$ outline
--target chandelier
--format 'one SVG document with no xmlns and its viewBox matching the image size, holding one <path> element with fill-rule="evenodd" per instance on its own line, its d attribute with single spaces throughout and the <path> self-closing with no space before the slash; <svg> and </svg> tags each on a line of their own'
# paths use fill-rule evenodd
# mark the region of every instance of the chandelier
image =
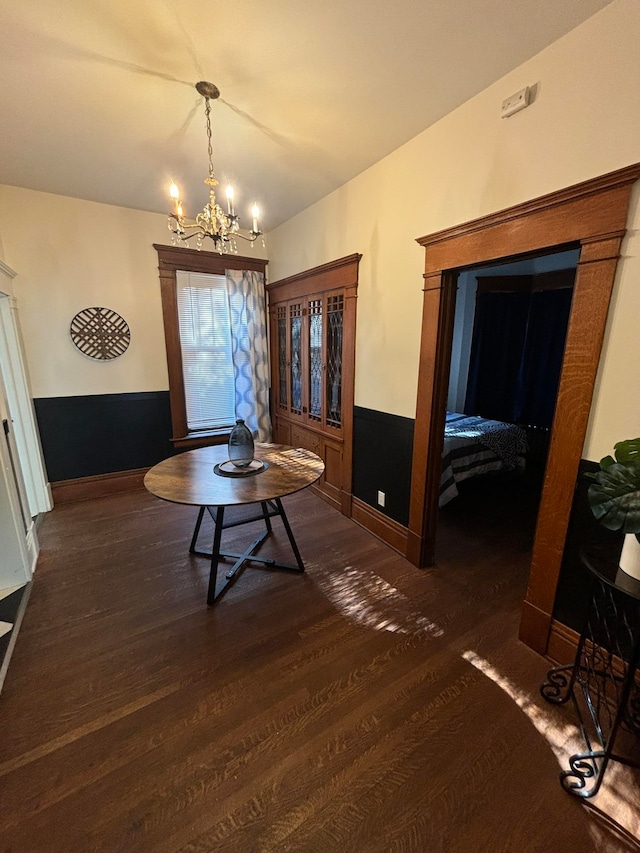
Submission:
<svg viewBox="0 0 640 853">
<path fill-rule="evenodd" d="M 208 157 L 209 173 L 204 182 L 209 188 L 209 199 L 203 210 L 196 215 L 195 220 L 190 221 L 185 218 L 183 205 L 177 185 L 173 182 L 170 188 L 170 194 L 175 208 L 168 218 L 168 227 L 172 234 L 171 243 L 175 245 L 187 246 L 189 240 L 196 237 L 196 249 L 201 249 L 205 237 L 213 240 L 216 250 L 221 254 L 228 251 L 237 252 L 236 238 L 240 238 L 253 244 L 257 237 L 263 235 L 258 226 L 259 209 L 255 202 L 252 208 L 252 227 L 248 236 L 239 232 L 239 218 L 234 209 L 234 192 L 231 186 L 226 188 L 227 210 L 226 214 L 216 201 L 215 188 L 219 183 L 214 176 L 212 138 L 210 112 L 210 100 L 219 98 L 220 93 L 216 85 L 201 80 L 195 87 L 198 93 L 204 97 L 208 146 Z"/>
</svg>

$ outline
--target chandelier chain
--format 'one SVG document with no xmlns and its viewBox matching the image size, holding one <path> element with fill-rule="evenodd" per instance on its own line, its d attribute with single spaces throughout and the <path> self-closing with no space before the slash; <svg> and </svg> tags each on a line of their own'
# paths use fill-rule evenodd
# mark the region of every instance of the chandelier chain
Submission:
<svg viewBox="0 0 640 853">
<path fill-rule="evenodd" d="M 213 176 L 213 165 L 212 160 L 213 156 L 212 137 L 210 114 L 210 100 L 207 96 L 205 99 L 205 109 L 207 133 L 208 145 L 209 171 L 210 178 Z"/>
</svg>

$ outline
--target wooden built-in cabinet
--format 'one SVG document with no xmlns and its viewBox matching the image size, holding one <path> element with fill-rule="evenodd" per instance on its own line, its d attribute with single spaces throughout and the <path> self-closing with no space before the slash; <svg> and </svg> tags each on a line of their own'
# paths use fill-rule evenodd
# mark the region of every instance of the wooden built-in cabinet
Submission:
<svg viewBox="0 0 640 853">
<path fill-rule="evenodd" d="M 352 446 L 355 357 L 356 299 L 360 255 L 356 254 L 267 285 L 269 304 L 272 388 L 272 418 L 275 441 L 312 450 L 324 459 L 325 471 L 316 488 L 323 497 L 347 515 L 351 515 Z"/>
</svg>

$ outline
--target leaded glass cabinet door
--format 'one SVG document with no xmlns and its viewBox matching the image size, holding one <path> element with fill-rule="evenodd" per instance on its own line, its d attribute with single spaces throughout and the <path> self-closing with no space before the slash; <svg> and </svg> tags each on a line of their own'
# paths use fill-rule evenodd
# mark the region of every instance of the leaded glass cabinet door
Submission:
<svg viewBox="0 0 640 853">
<path fill-rule="evenodd" d="M 289 306 L 289 355 L 288 372 L 290 395 L 289 409 L 290 414 L 302 417 L 305 412 L 306 389 L 303 387 L 304 383 L 305 370 L 304 366 L 305 354 L 304 302 L 291 302 Z"/>
<path fill-rule="evenodd" d="M 327 297 L 326 304 L 326 373 L 326 425 L 341 430 L 343 421 L 342 406 L 342 377 L 343 355 L 344 305 L 344 294 L 335 294 Z"/>
<path fill-rule="evenodd" d="M 342 426 L 342 370 L 344 314 L 344 293 L 339 293 L 313 295 L 307 299 L 304 311 L 306 335 L 302 334 L 303 346 L 307 344 L 302 363 L 306 364 L 306 382 L 303 386 L 303 402 L 302 407 L 306 423 L 310 426 L 316 425 L 320 428 L 329 427 L 333 430 L 340 430 Z"/>
<path fill-rule="evenodd" d="M 323 424 L 323 412 L 325 365 L 325 350 L 323 336 L 323 298 L 313 298 L 308 301 L 308 333 L 309 337 L 308 354 L 308 421 Z"/>
<path fill-rule="evenodd" d="M 288 352 L 288 337 L 287 332 L 288 318 L 287 303 L 276 306 L 275 327 L 272 332 L 276 345 L 276 368 L 274 372 L 276 377 L 276 405 L 278 409 L 286 413 L 289 407 L 288 372 L 289 357 Z"/>
<path fill-rule="evenodd" d="M 341 430 L 343 423 L 342 396 L 343 364 L 344 294 L 340 291 L 327 294 L 314 294 L 303 299 L 281 303 L 274 308 L 272 331 L 275 342 L 274 352 L 275 400 L 277 410 L 308 425 L 322 429 Z"/>
<path fill-rule="evenodd" d="M 274 383 L 272 388 L 276 411 L 296 420 L 305 421 L 307 411 L 306 368 L 307 361 L 306 350 L 308 334 L 306 330 L 306 318 L 307 312 L 305 299 L 278 303 L 272 313 L 271 327 L 272 341 L 272 366 Z"/>
</svg>

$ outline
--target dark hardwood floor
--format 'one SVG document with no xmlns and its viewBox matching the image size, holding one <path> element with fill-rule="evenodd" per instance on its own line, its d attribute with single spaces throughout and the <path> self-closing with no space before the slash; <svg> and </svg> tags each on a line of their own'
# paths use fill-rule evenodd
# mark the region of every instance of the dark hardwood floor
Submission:
<svg viewBox="0 0 640 853">
<path fill-rule="evenodd" d="M 42 550 L 30 600 L 0 700 L 0 850 L 13 853 L 257 851 L 367 851 L 465 851 L 625 851 L 639 848 L 614 822 L 637 834 L 637 776 L 616 767 L 591 807 L 574 800 L 558 783 L 559 764 L 574 737 L 571 709 L 552 709 L 537 694 L 549 663 L 517 641 L 520 605 L 525 590 L 530 529 L 523 524 L 502 525 L 506 513 L 483 501 L 475 519 L 464 520 L 464 503 L 441 514 L 437 567 L 422 572 L 308 491 L 284 500 L 308 571 L 303 576 L 250 567 L 213 609 L 206 606 L 207 564 L 187 551 L 196 510 L 162 502 L 143 491 L 59 507 L 45 518 L 40 530 Z M 277 519 L 274 536 L 262 548 L 289 561 L 288 542 Z M 225 534 L 227 542 L 245 543 L 253 529 L 236 527 Z"/>
</svg>

